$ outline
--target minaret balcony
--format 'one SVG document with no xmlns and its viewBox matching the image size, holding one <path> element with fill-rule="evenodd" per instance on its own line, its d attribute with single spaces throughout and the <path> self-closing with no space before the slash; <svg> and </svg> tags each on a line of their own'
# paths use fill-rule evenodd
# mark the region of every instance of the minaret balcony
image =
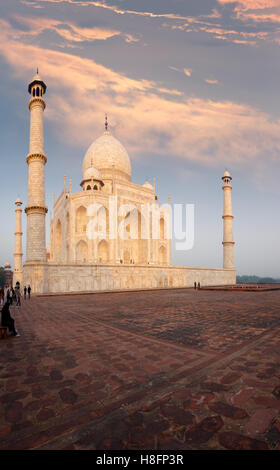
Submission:
<svg viewBox="0 0 280 470">
<path fill-rule="evenodd" d="M 32 161 L 36 161 L 43 160 L 44 164 L 48 163 L 47 162 L 47 158 L 45 154 L 43 153 L 39 153 L 40 152 L 36 153 L 32 153 L 27 155 L 26 160 L 27 164 L 28 164 Z"/>
</svg>

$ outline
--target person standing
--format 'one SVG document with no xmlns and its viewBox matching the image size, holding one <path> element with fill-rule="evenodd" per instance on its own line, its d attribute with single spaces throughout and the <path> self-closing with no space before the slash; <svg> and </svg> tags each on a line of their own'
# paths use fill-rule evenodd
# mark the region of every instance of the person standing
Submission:
<svg viewBox="0 0 280 470">
<path fill-rule="evenodd" d="M 26 300 L 27 289 L 25 285 L 24 288 L 24 300 Z"/>
<path fill-rule="evenodd" d="M 21 306 L 21 300 L 20 302 L 21 298 L 20 300 L 21 295 L 20 288 L 19 284 L 17 284 L 15 289 L 16 299 L 16 306 Z"/>
<path fill-rule="evenodd" d="M 12 289 L 11 287 L 9 294 L 9 304 L 12 305 L 13 303 L 13 294 Z"/>
<path fill-rule="evenodd" d="M 28 289 L 28 298 L 30 299 L 31 292 L 31 288 L 29 284 Z"/>
<path fill-rule="evenodd" d="M 12 296 L 13 302 L 16 302 L 16 296 L 14 288 L 12 286 Z"/>
<path fill-rule="evenodd" d="M 4 289 L 4 305 L 7 301 L 7 296 L 8 286 L 5 286 Z"/>
</svg>

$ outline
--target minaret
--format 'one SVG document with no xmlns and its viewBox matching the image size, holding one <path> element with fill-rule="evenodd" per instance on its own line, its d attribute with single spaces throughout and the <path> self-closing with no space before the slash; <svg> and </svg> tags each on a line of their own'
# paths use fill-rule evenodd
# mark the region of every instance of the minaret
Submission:
<svg viewBox="0 0 280 470">
<path fill-rule="evenodd" d="M 22 228 L 21 219 L 22 219 L 21 215 L 22 211 L 21 207 L 22 203 L 19 196 L 16 201 L 16 207 L 15 211 L 16 213 L 16 221 L 15 234 L 14 232 L 15 238 L 14 264 L 13 285 L 15 286 L 18 281 L 22 287 L 22 255 L 23 257 L 22 248 Z"/>
<path fill-rule="evenodd" d="M 232 179 L 228 171 L 225 171 L 224 175 L 222 178 L 223 182 L 224 200 L 224 209 L 223 218 L 224 224 L 223 247 L 223 267 L 226 269 L 234 269 L 234 252 L 233 229 L 232 227 L 233 223 L 232 207 L 231 192 L 232 189 L 231 182 Z"/>
<path fill-rule="evenodd" d="M 29 103 L 30 117 L 30 135 L 29 152 L 26 158 L 28 166 L 28 201 L 25 210 L 27 217 L 27 238 L 26 263 L 33 262 L 46 262 L 45 224 L 45 217 L 48 209 L 45 205 L 45 196 L 44 167 L 47 160 L 44 150 L 43 112 L 45 108 L 45 103 L 43 96 L 46 91 L 46 86 L 38 73 L 38 68 L 37 73 L 28 87 L 31 98 Z"/>
</svg>

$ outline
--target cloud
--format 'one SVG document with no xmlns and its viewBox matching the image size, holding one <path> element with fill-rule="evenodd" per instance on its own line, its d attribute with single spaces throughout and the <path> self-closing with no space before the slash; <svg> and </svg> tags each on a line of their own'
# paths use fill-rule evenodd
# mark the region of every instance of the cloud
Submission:
<svg viewBox="0 0 280 470">
<path fill-rule="evenodd" d="M 267 9 L 270 8 L 279 7 L 279 0 L 217 0 L 219 3 L 223 5 L 228 4 L 237 4 L 235 8 L 238 9 L 243 9 L 244 11 L 251 10 Z"/>
<path fill-rule="evenodd" d="M 28 36 L 37 36 L 47 30 L 53 30 L 61 37 L 67 41 L 74 42 L 90 42 L 98 40 L 105 40 L 117 36 L 122 36 L 126 42 L 136 42 L 140 39 L 138 39 L 129 34 L 123 33 L 118 30 L 98 27 L 87 28 L 81 27 L 69 22 L 61 22 L 61 21 L 49 18 L 39 17 L 33 18 L 16 15 L 15 18 L 19 23 L 23 24 L 29 28 L 28 31 L 18 30 L 14 33 L 14 37 Z"/>
<path fill-rule="evenodd" d="M 235 3 L 230 0 L 218 0 L 221 5 L 231 4 L 234 5 L 234 11 L 236 15 L 236 18 L 242 21 L 251 21 L 257 23 L 280 23 L 280 4 L 279 0 L 237 0 Z"/>
<path fill-rule="evenodd" d="M 187 77 L 191 77 L 192 73 L 192 69 L 188 68 L 183 68 L 183 69 L 175 67 L 176 66 L 169 66 L 167 67 L 171 70 L 185 74 Z"/>
<path fill-rule="evenodd" d="M 219 83 L 219 81 L 215 79 L 205 79 L 205 82 L 212 85 L 218 85 Z"/>
<path fill-rule="evenodd" d="M 280 9 L 279 0 L 217 0 L 220 8 L 215 8 L 208 14 L 195 16 L 186 16 L 173 13 L 158 13 L 150 11 L 144 11 L 125 9 L 112 4 L 97 0 L 82 0 L 78 1 L 74 0 L 21 0 L 22 3 L 30 7 L 38 7 L 46 5 L 67 5 L 79 7 L 93 7 L 103 9 L 118 15 L 127 15 L 153 19 L 158 19 L 165 20 L 161 26 L 174 30 L 196 33 L 203 31 L 207 33 L 215 39 L 241 45 L 254 46 L 260 41 L 278 42 L 279 34 L 278 30 L 273 33 L 270 31 L 259 32 L 255 30 L 250 32 L 251 37 L 243 37 L 248 33 L 245 31 L 240 31 L 240 27 L 235 29 L 236 25 L 232 28 L 224 27 L 216 22 L 222 19 L 222 7 L 226 5 L 232 5 L 232 10 L 234 14 L 233 21 L 237 20 L 243 23 L 247 22 L 254 23 L 280 23 Z M 136 42 L 137 38 L 126 35 L 125 42 Z M 235 37 L 232 35 L 238 35 L 241 37 Z M 76 37 L 80 37 L 78 32 Z M 246 27 L 250 26 L 246 23 Z"/>
<path fill-rule="evenodd" d="M 185 75 L 188 77 L 190 77 L 192 74 L 192 69 L 190 69 L 184 68 L 183 70 Z"/>
<path fill-rule="evenodd" d="M 21 39 L 17 39 L 17 32 L 8 22 L 0 20 L 0 53 L 12 68 L 14 77 L 23 81 L 28 76 L 32 77 L 34 73 L 34 64 L 39 65 L 40 71 L 48 87 L 46 98 L 47 104 L 45 115 L 55 135 L 68 145 L 76 146 L 80 148 L 88 144 L 103 131 L 104 113 L 108 111 L 111 130 L 127 147 L 131 155 L 155 154 L 182 158 L 206 165 L 245 165 L 249 163 L 256 168 L 263 164 L 265 154 L 266 162 L 279 159 L 280 145 L 280 122 L 272 120 L 270 116 L 245 104 L 239 104 L 229 101 L 217 101 L 186 97 L 178 90 L 167 89 L 157 82 L 140 79 L 132 79 L 92 60 L 60 51 L 55 51 L 24 43 Z"/>
<path fill-rule="evenodd" d="M 143 17 L 175 20 L 184 20 L 195 21 L 195 19 L 191 17 L 172 13 L 162 13 L 162 14 L 149 11 L 143 11 L 124 9 L 118 7 L 114 5 L 109 4 L 104 1 L 84 0 L 77 1 L 75 0 L 34 0 L 34 2 L 26 0 L 21 0 L 21 3 L 31 7 L 33 6 L 35 7 L 39 5 L 46 4 L 67 4 L 72 6 L 81 7 L 95 7 L 105 9 L 111 11 L 116 14 L 123 15 L 131 15 Z M 206 18 L 217 18 L 217 11 L 213 10 L 210 15 L 205 15 Z"/>
<path fill-rule="evenodd" d="M 237 44 L 251 45 L 252 46 L 256 45 L 257 41 L 269 39 L 274 41 L 274 38 L 266 31 L 243 31 L 239 29 L 227 28 L 220 25 L 210 24 L 200 24 L 190 25 L 189 23 L 177 24 L 173 24 L 163 23 L 162 26 L 169 29 L 173 30 L 177 30 L 186 32 L 201 33 L 206 33 L 212 38 Z"/>
<path fill-rule="evenodd" d="M 173 66 L 169 66 L 168 68 L 174 71 L 181 72 L 181 69 L 178 68 Z"/>
</svg>

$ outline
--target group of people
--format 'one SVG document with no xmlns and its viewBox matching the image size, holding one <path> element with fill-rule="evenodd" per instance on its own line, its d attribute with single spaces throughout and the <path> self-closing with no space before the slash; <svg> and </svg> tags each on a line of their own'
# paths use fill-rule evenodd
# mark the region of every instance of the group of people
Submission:
<svg viewBox="0 0 280 470">
<path fill-rule="evenodd" d="M 19 283 L 17 283 L 15 287 L 16 288 L 6 286 L 1 288 L 0 291 L 0 305 L 4 305 L 7 301 L 9 305 L 13 305 L 15 303 L 16 306 L 21 306 L 21 300 L 22 294 Z M 26 287 L 26 285 L 23 290 L 24 299 L 26 299 L 28 294 L 28 298 L 30 299 L 31 293 L 31 288 L 30 286 Z"/>
<path fill-rule="evenodd" d="M 10 313 L 10 306 L 14 304 L 14 302 L 16 306 L 21 306 L 21 301 L 22 293 L 20 288 L 20 284 L 21 283 L 17 282 L 15 288 L 6 286 L 0 289 L 0 302 L 3 307 L 1 313 L 1 326 L 7 327 L 11 335 L 20 336 L 18 332 L 15 328 L 15 322 Z M 24 286 L 23 293 L 25 300 L 28 294 L 28 299 L 30 299 L 31 293 L 31 289 L 30 284 L 28 287 Z"/>
</svg>

